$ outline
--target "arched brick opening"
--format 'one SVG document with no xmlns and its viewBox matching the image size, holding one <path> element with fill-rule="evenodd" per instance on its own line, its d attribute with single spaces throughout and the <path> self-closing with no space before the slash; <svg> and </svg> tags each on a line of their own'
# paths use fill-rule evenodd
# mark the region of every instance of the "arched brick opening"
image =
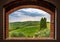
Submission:
<svg viewBox="0 0 60 42">
<path fill-rule="evenodd" d="M 9 20 L 8 15 L 11 13 L 19 9 L 22 9 L 22 8 L 37 8 L 38 9 L 44 10 L 46 12 L 49 13 L 51 15 L 51 30 L 50 31 L 51 33 L 50 33 L 51 35 L 50 35 L 50 39 L 54 39 L 55 36 L 54 36 L 55 34 L 54 34 L 54 27 L 55 27 L 55 12 L 54 12 L 55 10 L 54 9 L 49 9 L 49 7 L 51 8 L 53 8 L 49 6 L 48 4 L 50 3 L 44 4 L 43 2 L 45 1 L 43 1 L 40 4 L 42 4 L 42 5 L 38 5 L 38 4 L 36 4 L 35 3 L 33 4 L 32 2 L 31 4 L 28 4 L 28 1 L 27 4 L 24 5 L 24 4 L 23 5 L 20 3 L 21 5 L 15 5 L 15 4 L 18 4 L 17 2 L 19 2 L 19 1 L 16 1 L 16 2 L 12 3 L 9 4 L 7 7 L 4 6 L 5 8 L 4 9 L 5 10 L 5 15 L 6 16 L 5 19 L 7 20 L 5 21 L 6 23 L 5 24 L 6 25 L 5 28 L 6 30 L 5 30 L 5 38 L 8 38 L 9 36 L 8 36 L 8 20 Z M 44 7 L 48 5 L 48 8 L 46 7 Z M 11 6 L 14 8 L 11 8 Z M 46 37 L 45 39 L 47 39 Z M 44 5 L 46 5 L 44 6 Z M 46 2 L 45 2 L 46 3 Z M 42 3 L 43 3 L 43 4 Z M 28 5 L 27 5 L 28 4 Z M 15 6 L 14 5 L 15 5 Z M 43 6 L 42 5 L 43 5 Z M 9 9 L 10 8 L 10 9 Z"/>
</svg>

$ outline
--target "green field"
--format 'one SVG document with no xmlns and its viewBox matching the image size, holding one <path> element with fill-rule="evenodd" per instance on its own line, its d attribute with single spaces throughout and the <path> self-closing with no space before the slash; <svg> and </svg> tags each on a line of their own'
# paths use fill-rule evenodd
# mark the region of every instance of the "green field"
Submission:
<svg viewBox="0 0 60 42">
<path fill-rule="evenodd" d="M 9 37 L 23 37 L 27 38 L 30 37 L 28 38 L 32 37 L 30 38 L 40 37 L 38 38 L 45 37 L 49 37 L 50 35 L 50 24 L 51 23 L 47 22 L 47 28 L 43 29 L 40 29 L 40 22 L 38 21 L 27 21 L 25 22 L 15 22 L 9 23 Z"/>
</svg>

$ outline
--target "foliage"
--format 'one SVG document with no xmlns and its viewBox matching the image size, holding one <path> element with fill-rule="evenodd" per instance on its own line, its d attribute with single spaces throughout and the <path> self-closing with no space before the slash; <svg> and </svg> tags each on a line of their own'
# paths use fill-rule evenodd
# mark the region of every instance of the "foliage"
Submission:
<svg viewBox="0 0 60 42">
<path fill-rule="evenodd" d="M 36 35 L 35 33 L 35 37 L 49 37 L 50 35 L 50 30 L 48 29 L 44 29 L 40 31 L 39 30 L 39 34 L 38 31 Z"/>
<path fill-rule="evenodd" d="M 41 18 L 40 25 L 40 29 L 45 28 L 47 28 L 47 25 L 46 18 Z"/>
<path fill-rule="evenodd" d="M 46 18 L 44 18 L 44 26 L 43 24 L 44 28 L 47 28 L 47 25 Z"/>
<path fill-rule="evenodd" d="M 23 33 L 19 32 L 11 32 L 10 35 L 10 37 L 25 37 L 25 35 Z"/>
</svg>

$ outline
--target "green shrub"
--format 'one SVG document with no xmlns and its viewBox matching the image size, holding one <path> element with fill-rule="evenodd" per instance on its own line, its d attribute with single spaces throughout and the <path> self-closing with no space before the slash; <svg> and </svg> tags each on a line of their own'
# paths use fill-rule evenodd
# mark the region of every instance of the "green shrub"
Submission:
<svg viewBox="0 0 60 42">
<path fill-rule="evenodd" d="M 16 29 L 19 29 L 21 27 L 16 27 Z"/>
<path fill-rule="evenodd" d="M 26 36 L 22 33 L 18 33 L 12 32 L 11 35 L 11 37 L 24 37 Z"/>
<path fill-rule="evenodd" d="M 23 33 L 19 33 L 18 36 L 21 37 L 25 37 L 25 35 Z"/>
<path fill-rule="evenodd" d="M 40 35 L 36 34 L 35 33 L 35 37 L 38 37 Z"/>
<path fill-rule="evenodd" d="M 50 29 L 46 28 L 47 29 L 43 29 L 37 32 L 36 31 L 35 37 L 49 37 L 50 35 Z"/>
<path fill-rule="evenodd" d="M 17 37 L 16 33 L 12 32 L 11 35 L 11 37 Z"/>
</svg>

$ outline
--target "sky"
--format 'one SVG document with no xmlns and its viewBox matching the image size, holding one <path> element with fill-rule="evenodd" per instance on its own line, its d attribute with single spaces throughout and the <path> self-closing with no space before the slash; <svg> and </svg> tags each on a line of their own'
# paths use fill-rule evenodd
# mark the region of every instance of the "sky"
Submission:
<svg viewBox="0 0 60 42">
<path fill-rule="evenodd" d="M 45 17 L 47 20 L 47 22 L 50 22 L 50 14 L 42 10 L 34 8 L 22 8 L 24 9 L 20 9 L 15 11 L 9 15 L 9 22 L 19 22 L 32 21 L 40 21 L 42 17 L 43 19 Z"/>
</svg>

